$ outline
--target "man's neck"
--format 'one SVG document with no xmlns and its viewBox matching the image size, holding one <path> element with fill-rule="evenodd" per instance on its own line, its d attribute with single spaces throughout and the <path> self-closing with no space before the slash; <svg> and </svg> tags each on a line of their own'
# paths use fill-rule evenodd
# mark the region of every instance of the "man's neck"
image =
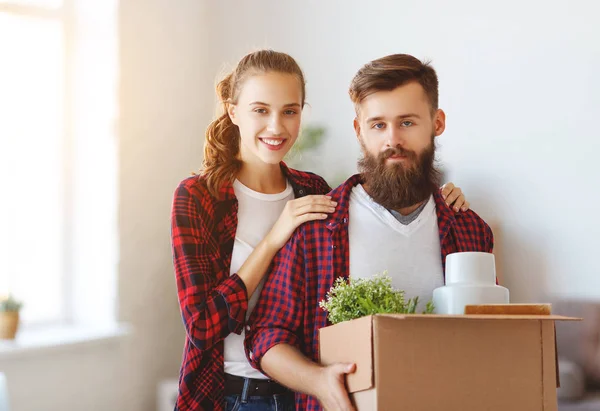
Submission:
<svg viewBox="0 0 600 411">
<path fill-rule="evenodd" d="M 409 215 L 415 211 L 427 201 L 427 199 L 426 199 L 422 201 L 414 204 L 407 207 L 399 208 L 394 208 L 394 211 L 396 211 L 402 215 L 405 216 Z M 368 184 L 364 183 L 365 184 L 362 184 L 365 191 L 370 195 Z"/>
<path fill-rule="evenodd" d="M 412 213 L 425 203 L 426 200 L 425 200 L 408 207 L 400 208 L 394 210 L 404 216 L 406 216 Z"/>
</svg>

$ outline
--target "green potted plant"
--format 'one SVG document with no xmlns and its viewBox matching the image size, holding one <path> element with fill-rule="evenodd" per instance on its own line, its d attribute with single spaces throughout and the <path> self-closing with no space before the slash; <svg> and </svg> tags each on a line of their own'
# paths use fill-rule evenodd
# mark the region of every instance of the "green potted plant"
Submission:
<svg viewBox="0 0 600 411">
<path fill-rule="evenodd" d="M 338 278 L 326 296 L 319 304 L 321 308 L 328 312 L 328 319 L 333 324 L 360 318 L 364 316 L 387 313 L 408 314 L 415 314 L 419 301 L 418 297 L 406 299 L 404 291 L 392 288 L 392 279 L 385 270 L 383 273 L 375 275 L 371 278 L 346 279 Z M 424 314 L 432 314 L 434 310 L 433 302 L 429 301 L 422 312 Z"/>
<path fill-rule="evenodd" d="M 18 330 L 19 322 L 19 312 L 22 307 L 22 303 L 14 298 L 11 294 L 6 297 L 0 297 L 0 339 L 14 339 Z"/>
</svg>

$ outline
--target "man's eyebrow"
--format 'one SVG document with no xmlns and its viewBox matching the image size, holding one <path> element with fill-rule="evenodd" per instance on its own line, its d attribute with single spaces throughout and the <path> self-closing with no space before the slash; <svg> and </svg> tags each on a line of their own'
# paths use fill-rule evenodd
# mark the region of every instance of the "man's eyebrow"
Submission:
<svg viewBox="0 0 600 411">
<path fill-rule="evenodd" d="M 408 118 L 415 118 L 420 119 L 421 117 L 421 116 L 415 113 L 406 113 L 408 114 L 403 114 L 396 117 L 397 119 Z"/>
<path fill-rule="evenodd" d="M 418 114 L 414 113 L 409 113 L 405 114 L 402 114 L 395 117 L 395 119 L 411 118 L 415 118 L 419 119 L 421 118 Z M 376 121 L 380 121 L 384 119 L 384 117 L 380 116 L 373 116 L 375 117 L 371 117 L 366 120 L 367 123 Z"/>
<path fill-rule="evenodd" d="M 383 117 L 379 116 L 375 116 L 377 117 L 371 117 L 366 120 L 367 123 L 370 123 L 371 122 L 383 120 Z"/>
</svg>

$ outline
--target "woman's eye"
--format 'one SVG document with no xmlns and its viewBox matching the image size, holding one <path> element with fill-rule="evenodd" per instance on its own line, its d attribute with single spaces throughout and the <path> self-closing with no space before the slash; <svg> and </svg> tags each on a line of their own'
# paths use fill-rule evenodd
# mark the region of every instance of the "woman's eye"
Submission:
<svg viewBox="0 0 600 411">
<path fill-rule="evenodd" d="M 288 115 L 294 115 L 298 113 L 294 110 L 287 110 L 283 112 L 285 113 L 283 114 Z"/>
<path fill-rule="evenodd" d="M 259 114 L 263 114 L 267 113 L 266 109 L 262 108 L 257 108 L 253 111 Z"/>
</svg>

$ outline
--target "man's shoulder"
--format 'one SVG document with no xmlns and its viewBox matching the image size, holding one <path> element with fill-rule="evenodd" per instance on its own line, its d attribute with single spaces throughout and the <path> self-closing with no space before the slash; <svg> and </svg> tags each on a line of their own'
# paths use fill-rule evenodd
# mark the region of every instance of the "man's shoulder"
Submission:
<svg viewBox="0 0 600 411">
<path fill-rule="evenodd" d="M 306 188 L 310 194 L 327 194 L 331 189 L 331 188 L 324 178 L 314 173 L 306 171 L 302 171 L 291 168 L 286 169 L 289 179 L 295 184 Z"/>
<path fill-rule="evenodd" d="M 459 212 L 454 212 L 451 207 L 447 205 L 441 194 L 441 190 L 433 194 L 438 217 L 438 221 L 449 222 L 456 228 L 471 231 L 475 234 L 479 232 L 485 233 L 489 228 L 487 224 L 476 212 L 471 209 Z"/>
<path fill-rule="evenodd" d="M 332 196 L 332 200 L 338 202 L 343 201 L 349 199 L 351 193 L 354 188 L 358 185 L 362 183 L 362 178 L 359 174 L 355 174 L 346 180 L 337 187 L 331 190 L 328 195 Z"/>
<path fill-rule="evenodd" d="M 491 229 L 487 223 L 474 211 L 470 209 L 463 212 L 456 213 L 447 205 L 439 192 L 434 194 L 439 227 L 440 231 L 445 233 L 449 230 L 453 231 L 453 236 L 445 236 L 445 241 L 456 242 L 455 247 L 465 250 L 474 251 L 483 251 L 490 252 L 493 247 L 493 234 Z"/>
<path fill-rule="evenodd" d="M 464 212 L 461 212 L 455 215 L 456 222 L 457 226 L 476 233 L 486 233 L 490 228 L 483 218 L 478 215 L 475 211 L 470 209 Z"/>
<path fill-rule="evenodd" d="M 455 216 L 456 223 L 454 225 L 453 230 L 455 234 L 455 238 L 462 246 L 463 250 L 490 252 L 492 251 L 494 244 L 494 238 L 493 233 L 489 225 L 475 212 L 471 210 L 467 210 L 466 212 L 461 212 Z"/>
</svg>

